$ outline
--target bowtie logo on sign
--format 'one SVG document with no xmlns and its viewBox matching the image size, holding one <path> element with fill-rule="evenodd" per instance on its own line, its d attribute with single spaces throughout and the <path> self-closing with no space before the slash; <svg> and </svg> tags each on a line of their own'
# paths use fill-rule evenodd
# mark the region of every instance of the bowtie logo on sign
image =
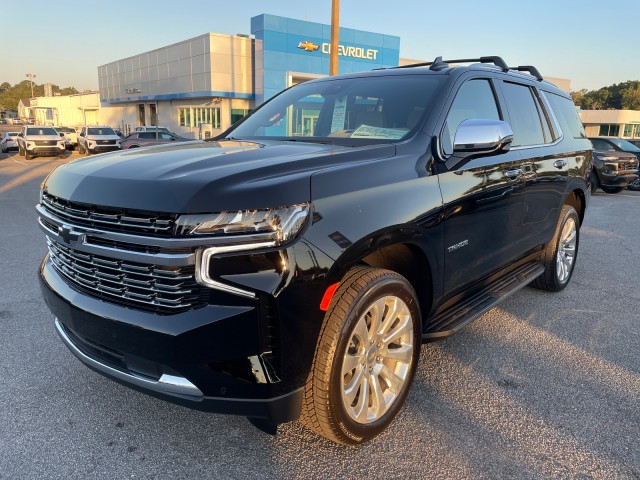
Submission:
<svg viewBox="0 0 640 480">
<path fill-rule="evenodd" d="M 304 41 L 306 42 L 299 42 L 298 47 L 299 48 L 310 52 L 315 51 L 319 49 L 319 45 L 312 43 L 314 42 L 308 41 Z"/>
</svg>

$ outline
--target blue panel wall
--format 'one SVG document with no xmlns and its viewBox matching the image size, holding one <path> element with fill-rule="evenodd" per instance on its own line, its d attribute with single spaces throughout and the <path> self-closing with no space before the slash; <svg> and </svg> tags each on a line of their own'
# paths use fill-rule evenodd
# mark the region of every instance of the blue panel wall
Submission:
<svg viewBox="0 0 640 480">
<path fill-rule="evenodd" d="M 330 25 L 304 21 L 271 15 L 264 14 L 251 18 L 251 32 L 256 38 L 255 54 L 256 58 L 255 65 L 256 86 L 255 97 L 257 106 L 287 86 L 287 75 L 291 73 L 322 75 L 329 75 L 329 63 Z M 340 41 L 341 49 L 338 68 L 340 73 L 348 73 L 397 66 L 399 62 L 400 37 L 340 27 Z M 307 44 L 309 49 L 299 48 Z"/>
</svg>

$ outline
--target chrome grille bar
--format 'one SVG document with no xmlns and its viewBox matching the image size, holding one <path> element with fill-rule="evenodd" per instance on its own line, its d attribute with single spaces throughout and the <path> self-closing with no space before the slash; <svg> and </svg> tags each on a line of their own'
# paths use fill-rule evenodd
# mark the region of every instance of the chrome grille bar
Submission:
<svg viewBox="0 0 640 480">
<path fill-rule="evenodd" d="M 51 213 L 62 219 L 79 225 L 90 226 L 96 226 L 104 228 L 110 228 L 119 231 L 128 231 L 132 233 L 158 233 L 166 235 L 173 233 L 175 221 L 170 218 L 161 218 L 157 215 L 141 216 L 133 216 L 132 214 L 124 212 L 118 213 L 109 213 L 105 211 L 101 211 L 91 208 L 83 208 L 79 205 L 70 203 L 64 203 L 54 196 L 43 193 L 42 200 L 42 206 Z"/>
<path fill-rule="evenodd" d="M 194 267 L 188 267 L 167 269 L 152 265 L 137 265 L 86 254 L 66 247 L 49 240 L 48 244 L 50 256 L 54 268 L 72 284 L 88 291 L 96 296 L 136 306 L 170 313 L 180 310 L 194 308 L 201 304 L 199 287 L 195 281 Z"/>
</svg>

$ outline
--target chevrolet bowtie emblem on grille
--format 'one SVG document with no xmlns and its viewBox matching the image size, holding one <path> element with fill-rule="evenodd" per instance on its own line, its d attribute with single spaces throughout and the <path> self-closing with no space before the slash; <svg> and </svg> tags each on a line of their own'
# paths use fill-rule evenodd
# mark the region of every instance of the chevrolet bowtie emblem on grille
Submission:
<svg viewBox="0 0 640 480">
<path fill-rule="evenodd" d="M 64 225 L 58 227 L 58 235 L 63 239 L 65 243 L 69 244 L 77 242 L 81 237 L 82 235 L 73 231 L 71 226 Z"/>
<path fill-rule="evenodd" d="M 304 41 L 306 42 L 300 42 L 298 46 L 298 48 L 311 52 L 319 49 L 319 45 L 312 43 L 314 42 L 308 41 Z"/>
</svg>

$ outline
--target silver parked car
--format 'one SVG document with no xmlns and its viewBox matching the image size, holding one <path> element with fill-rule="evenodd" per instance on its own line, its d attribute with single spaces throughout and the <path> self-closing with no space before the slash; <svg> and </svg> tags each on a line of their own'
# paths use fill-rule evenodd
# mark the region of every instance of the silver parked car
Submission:
<svg viewBox="0 0 640 480">
<path fill-rule="evenodd" d="M 193 141 L 191 139 L 179 136 L 175 133 L 159 131 L 145 131 L 141 132 L 135 132 L 126 137 L 121 144 L 122 149 L 136 148 L 140 147 L 171 143 L 174 142 Z"/>
<path fill-rule="evenodd" d="M 18 150 L 17 135 L 18 137 L 19 132 L 7 132 L 4 137 L 0 142 L 0 148 L 2 153 L 6 153 L 10 150 Z"/>
</svg>

